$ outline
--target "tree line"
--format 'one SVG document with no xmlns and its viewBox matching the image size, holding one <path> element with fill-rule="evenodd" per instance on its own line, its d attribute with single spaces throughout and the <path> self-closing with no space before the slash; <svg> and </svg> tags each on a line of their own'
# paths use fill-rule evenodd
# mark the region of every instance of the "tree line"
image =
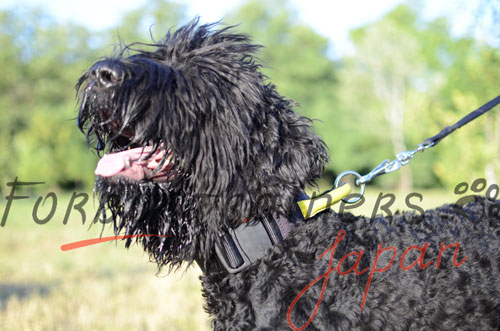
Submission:
<svg viewBox="0 0 500 331">
<path fill-rule="evenodd" d="M 473 36 L 453 36 L 448 17 L 425 20 L 420 9 L 410 3 L 400 5 L 378 20 L 350 31 L 353 52 L 337 60 L 328 56 L 330 41 L 300 21 L 292 5 L 285 0 L 250 0 L 225 16 L 223 25 L 239 24 L 234 29 L 251 35 L 254 41 L 265 46 L 260 53 L 264 73 L 278 88 L 278 92 L 298 102 L 297 111 L 313 119 L 316 130 L 330 148 L 331 158 L 324 176 L 329 177 L 349 168 L 364 174 L 386 158 L 394 158 L 397 152 L 412 149 L 419 143 L 500 93 L 497 83 L 500 79 L 500 57 L 498 45 Z M 104 55 L 112 55 L 116 44 L 159 39 L 172 27 L 179 26 L 189 20 L 184 6 L 165 0 L 152 0 L 147 5 L 126 14 L 118 26 L 96 33 L 74 23 L 58 23 L 42 10 L 25 8 L 0 11 L 0 190 L 7 192 L 5 184 L 17 177 L 25 181 L 44 181 L 51 187 L 62 189 L 92 188 L 97 157 L 89 152 L 83 135 L 76 128 L 77 109 L 74 86 L 78 77 L 93 63 Z M 496 183 L 500 175 L 500 109 L 494 110 L 455 133 L 433 149 L 418 154 L 412 164 L 396 174 L 378 179 L 377 183 L 383 187 L 416 188 L 451 187 L 460 182 L 483 178 Z M 483 0 L 483 9 L 495 2 Z"/>
</svg>

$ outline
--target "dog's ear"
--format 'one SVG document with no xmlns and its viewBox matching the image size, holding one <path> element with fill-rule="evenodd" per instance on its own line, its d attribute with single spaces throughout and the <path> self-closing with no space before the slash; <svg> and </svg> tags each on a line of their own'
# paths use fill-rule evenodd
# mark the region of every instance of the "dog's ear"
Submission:
<svg viewBox="0 0 500 331">
<path fill-rule="evenodd" d="M 254 139 L 260 141 L 260 150 L 256 154 L 256 171 L 253 175 L 253 181 L 258 182 L 260 186 L 254 188 L 260 210 L 265 211 L 279 212 L 285 215 L 290 215 L 295 209 L 295 200 L 308 184 L 319 178 L 328 159 L 328 155 L 325 144 L 312 130 L 311 120 L 296 113 L 293 109 L 294 103 L 281 97 L 276 91 L 274 86 L 268 85 L 265 92 L 266 108 L 262 110 L 263 115 L 259 124 L 260 132 L 254 132 Z M 248 178 L 251 183 L 252 178 Z"/>
<path fill-rule="evenodd" d="M 215 222 L 214 227 L 219 228 L 221 222 L 227 226 L 233 226 L 245 219 L 266 216 L 277 212 L 289 216 L 295 209 L 295 200 L 307 185 L 319 177 L 328 158 L 325 145 L 311 129 L 311 120 L 301 116 L 292 110 L 294 103 L 281 97 L 271 84 L 256 90 L 260 93 L 244 93 L 240 91 L 238 95 L 222 90 L 227 95 L 221 96 L 221 100 L 232 100 L 224 102 L 216 101 L 220 106 L 214 113 L 206 116 L 203 121 L 196 121 L 198 130 L 191 137 L 185 151 L 191 150 L 191 188 L 203 196 L 214 198 L 199 203 L 205 214 L 205 220 Z"/>
<path fill-rule="evenodd" d="M 276 212 L 287 214 L 293 211 L 294 200 L 307 184 L 319 176 L 328 157 L 324 144 L 310 129 L 311 120 L 300 116 L 292 110 L 295 103 L 280 96 L 273 85 L 265 83 L 266 78 L 260 71 L 260 66 L 253 56 L 260 46 L 251 43 L 248 36 L 234 33 L 228 28 L 211 32 L 211 25 L 198 26 L 195 22 L 165 37 L 163 54 L 173 73 L 173 89 L 165 94 L 170 104 L 165 123 L 165 139 L 178 157 L 177 164 L 182 164 L 181 168 L 190 174 L 189 181 L 190 191 L 206 198 L 199 201 L 199 209 L 203 211 L 205 221 L 232 226 L 244 219 Z"/>
</svg>

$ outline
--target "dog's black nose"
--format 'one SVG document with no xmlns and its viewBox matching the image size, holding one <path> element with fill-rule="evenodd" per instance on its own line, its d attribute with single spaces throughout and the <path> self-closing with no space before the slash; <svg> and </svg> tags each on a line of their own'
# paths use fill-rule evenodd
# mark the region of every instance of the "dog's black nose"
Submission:
<svg viewBox="0 0 500 331">
<path fill-rule="evenodd" d="M 121 83 L 124 77 L 124 72 L 120 66 L 117 62 L 109 61 L 102 61 L 95 64 L 91 69 L 91 75 L 95 82 L 97 86 L 108 88 Z"/>
</svg>

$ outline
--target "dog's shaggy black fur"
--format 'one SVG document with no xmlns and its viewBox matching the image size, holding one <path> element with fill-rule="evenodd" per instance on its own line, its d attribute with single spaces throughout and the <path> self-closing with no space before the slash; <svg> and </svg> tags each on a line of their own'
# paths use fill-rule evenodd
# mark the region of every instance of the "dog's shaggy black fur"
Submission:
<svg viewBox="0 0 500 331">
<path fill-rule="evenodd" d="M 92 146 L 108 156 L 145 146 L 148 151 L 130 162 L 157 157 L 159 163 L 143 171 L 139 179 L 123 174 L 97 176 L 96 187 L 102 204 L 112 215 L 117 233 L 158 235 L 137 238 L 159 266 L 179 267 L 181 263 L 199 262 L 206 272 L 202 278 L 206 309 L 211 316 L 215 330 L 280 330 L 299 329 L 307 325 L 307 330 L 499 330 L 500 324 L 500 203 L 482 198 L 468 204 L 458 213 L 456 206 L 446 206 L 420 214 L 414 213 L 371 219 L 326 211 L 305 222 L 299 222 L 284 241 L 267 252 L 265 256 L 241 272 L 232 275 L 219 269 L 210 272 L 209 263 L 215 259 L 214 246 L 222 233 L 237 226 L 245 219 L 258 220 L 278 213 L 290 217 L 296 207 L 295 200 L 308 184 L 318 178 L 328 157 L 324 144 L 311 130 L 311 121 L 293 112 L 294 103 L 278 94 L 274 86 L 265 82 L 254 56 L 259 47 L 251 43 L 247 36 L 234 33 L 230 27 L 216 31 L 214 25 L 199 25 L 194 21 L 152 44 L 130 44 L 114 57 L 100 61 L 81 77 L 77 85 L 80 97 L 79 126 Z M 398 263 L 405 249 L 418 244 L 421 249 L 427 242 L 428 248 L 420 264 L 433 262 L 422 270 L 416 266 L 407 272 Z M 396 260 L 388 270 L 374 273 L 372 280 L 366 266 L 372 270 L 380 243 L 383 248 L 394 246 L 397 250 Z M 359 256 L 358 269 L 346 275 L 330 272 L 347 252 L 362 252 L 343 262 L 342 272 L 351 267 Z M 386 267 L 391 257 L 391 250 L 379 255 L 378 268 Z M 334 252 L 328 250 L 342 230 L 347 233 Z M 459 249 L 448 248 L 440 258 L 440 244 L 460 243 Z M 414 248 L 403 263 L 408 266 L 420 256 Z M 316 278 L 317 284 L 306 288 Z"/>
</svg>

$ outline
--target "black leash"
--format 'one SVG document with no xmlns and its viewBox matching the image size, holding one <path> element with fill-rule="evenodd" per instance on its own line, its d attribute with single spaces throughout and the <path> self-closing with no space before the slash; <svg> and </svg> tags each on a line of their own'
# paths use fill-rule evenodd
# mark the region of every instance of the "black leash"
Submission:
<svg viewBox="0 0 500 331">
<path fill-rule="evenodd" d="M 346 171 L 337 176 L 335 183 L 335 187 L 339 187 L 344 183 L 341 179 L 347 175 L 352 175 L 357 177 L 355 184 L 361 186 L 360 193 L 356 197 L 346 200 L 343 202 L 354 203 L 360 200 L 364 192 L 365 184 L 377 176 L 395 171 L 408 164 L 416 153 L 436 145 L 444 138 L 456 130 L 467 124 L 490 110 L 500 103 L 500 95 L 470 113 L 453 125 L 443 128 L 438 134 L 423 141 L 415 150 L 402 152 L 398 153 L 396 159 L 392 161 L 386 159 L 366 175 L 362 176 L 358 173 L 354 171 Z"/>
<path fill-rule="evenodd" d="M 473 120 L 487 112 L 500 103 L 500 95 L 495 98 L 491 100 L 477 109 L 467 115 L 460 120 L 452 126 L 448 126 L 443 129 L 436 135 L 432 137 L 425 140 L 421 145 L 428 145 L 432 144 L 434 146 L 438 144 L 441 140 L 456 130 L 467 124 Z"/>
</svg>

